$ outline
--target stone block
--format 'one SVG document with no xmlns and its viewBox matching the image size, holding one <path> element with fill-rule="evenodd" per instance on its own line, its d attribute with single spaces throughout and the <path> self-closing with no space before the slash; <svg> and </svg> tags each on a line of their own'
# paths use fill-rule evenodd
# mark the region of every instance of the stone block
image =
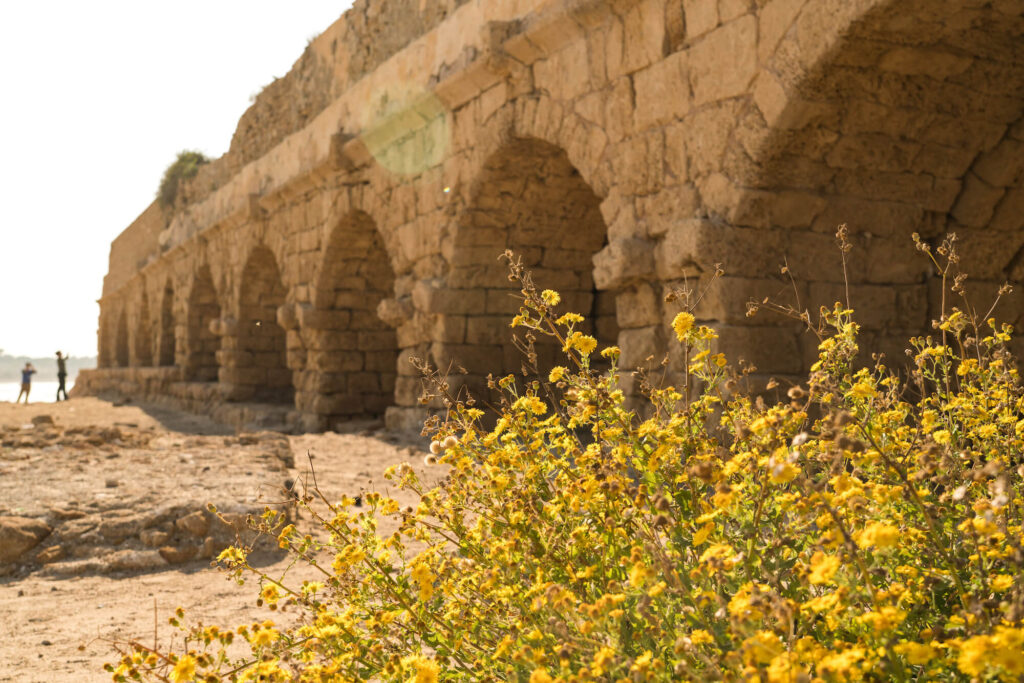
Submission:
<svg viewBox="0 0 1024 683">
<path fill-rule="evenodd" d="M 745 94 L 756 73 L 757 65 L 757 20 L 750 14 L 722 26 L 707 35 L 690 49 L 690 80 L 694 95 L 694 102 L 696 106 Z"/>
<path fill-rule="evenodd" d="M 801 334 L 811 334 L 803 331 L 800 323 L 790 326 L 753 327 L 749 326 L 718 326 L 717 330 L 719 337 L 713 344 L 713 352 L 724 353 L 730 365 L 739 368 L 741 362 L 755 365 L 759 372 L 775 374 L 798 374 L 804 369 L 799 338 Z"/>
<path fill-rule="evenodd" d="M 661 304 L 658 294 L 652 285 L 646 282 L 641 282 L 632 287 L 618 291 L 616 298 L 616 312 L 618 327 L 625 329 L 632 328 L 647 327 L 657 324 L 661 321 Z"/>
<path fill-rule="evenodd" d="M 596 288 L 604 290 L 621 288 L 629 282 L 649 277 L 655 270 L 654 244 L 646 240 L 634 239 L 614 241 L 594 256 L 594 280 Z"/>
<path fill-rule="evenodd" d="M 718 0 L 683 0 L 684 14 L 686 22 L 687 36 L 689 40 L 693 40 L 709 32 L 718 26 L 719 21 L 718 14 Z"/>
<path fill-rule="evenodd" d="M 619 367 L 626 371 L 641 367 L 657 367 L 665 356 L 666 348 L 666 337 L 664 327 L 659 325 L 640 328 L 626 329 L 620 331 L 618 340 L 621 351 Z"/>
<path fill-rule="evenodd" d="M 687 81 L 688 75 L 687 52 L 677 52 L 634 74 L 635 106 L 634 120 L 636 128 L 639 132 L 655 125 L 663 125 L 675 119 L 681 118 L 689 111 L 690 105 L 689 89 Z"/>
<path fill-rule="evenodd" d="M 964 179 L 963 189 L 952 209 L 952 216 L 963 225 L 970 227 L 983 227 L 988 224 L 993 215 L 997 204 L 1002 198 L 1005 193 L 1005 188 L 991 186 L 973 173 L 968 173 Z"/>
<path fill-rule="evenodd" d="M 451 290 L 444 288 L 442 283 L 436 282 L 419 281 L 413 289 L 412 300 L 417 310 L 427 313 L 452 314 L 466 314 L 484 311 L 486 295 L 484 291 L 476 290 Z"/>
</svg>

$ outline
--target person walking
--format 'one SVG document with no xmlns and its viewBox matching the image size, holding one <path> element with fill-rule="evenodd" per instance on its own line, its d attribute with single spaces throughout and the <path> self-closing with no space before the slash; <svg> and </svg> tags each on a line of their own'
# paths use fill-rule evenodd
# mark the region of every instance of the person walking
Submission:
<svg viewBox="0 0 1024 683">
<path fill-rule="evenodd" d="M 23 394 L 25 398 L 25 404 L 28 404 L 31 385 L 32 375 L 37 372 L 30 362 L 27 362 L 22 371 L 22 379 L 21 390 L 16 401 L 18 404 Z"/>
<path fill-rule="evenodd" d="M 58 383 L 56 401 L 60 402 L 62 393 L 65 401 L 68 400 L 67 392 L 65 387 L 65 383 L 67 375 L 66 364 L 66 358 L 63 356 L 61 351 L 57 351 L 56 353 L 58 372 L 57 371 Z"/>
</svg>

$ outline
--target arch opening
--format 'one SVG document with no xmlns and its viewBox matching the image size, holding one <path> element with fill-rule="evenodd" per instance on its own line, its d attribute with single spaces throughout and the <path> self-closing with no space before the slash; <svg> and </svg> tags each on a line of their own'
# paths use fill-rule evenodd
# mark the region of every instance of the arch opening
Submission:
<svg viewBox="0 0 1024 683">
<path fill-rule="evenodd" d="M 948 232 L 959 235 L 960 269 L 970 275 L 967 286 L 979 308 L 987 308 L 1001 282 L 1024 283 L 1024 17 L 985 2 L 968 7 L 953 0 L 906 0 L 881 3 L 848 26 L 815 66 L 805 73 L 791 62 L 795 47 L 780 46 L 773 70 L 790 99 L 746 160 L 740 146 L 730 151 L 733 172 L 748 188 L 733 223 L 745 227 L 772 229 L 772 238 L 752 235 L 750 241 L 773 245 L 771 258 L 779 263 L 784 253 L 794 275 L 808 283 L 805 297 L 812 307 L 844 299 L 843 264 L 832 239 L 838 225 L 848 224 L 854 249 L 847 259 L 851 300 L 862 326 L 862 348 L 902 360 L 908 337 L 930 331 L 930 321 L 940 316 L 939 284 L 927 259 L 914 251 L 913 232 L 936 248 Z M 1024 320 L 1024 299 L 1003 300 L 996 315 L 1018 327 Z M 804 368 L 813 360 L 817 346 L 809 339 L 802 346 Z M 754 120 L 748 131 L 765 124 Z M 762 117 L 754 107 L 747 116 Z"/>
<path fill-rule="evenodd" d="M 152 342 L 152 323 L 150 317 L 147 292 L 143 289 L 140 308 L 134 338 L 134 364 L 143 367 L 148 367 L 153 365 Z"/>
<path fill-rule="evenodd" d="M 363 212 L 356 212 L 343 219 L 330 235 L 315 290 L 316 318 L 304 331 L 309 345 L 309 364 L 317 373 L 315 390 L 306 398 L 312 411 L 329 421 L 363 415 L 378 417 L 393 403 L 398 353 L 396 332 L 377 316 L 377 306 L 383 299 L 393 296 L 395 277 L 381 236 L 372 218 Z"/>
<path fill-rule="evenodd" d="M 250 255 L 243 270 L 240 286 L 235 368 L 236 398 L 244 400 L 284 404 L 294 402 L 294 391 L 291 372 L 287 365 L 286 332 L 277 322 L 277 309 L 285 303 L 287 293 L 282 282 L 276 259 L 271 251 L 265 247 L 257 247 Z"/>
<path fill-rule="evenodd" d="M 186 380 L 200 382 L 215 382 L 218 378 L 219 365 L 217 355 L 220 345 L 220 339 L 211 328 L 212 324 L 221 318 L 221 309 L 210 271 L 208 266 L 204 266 L 195 276 L 189 296 L 187 311 L 187 359 L 185 369 Z"/>
<path fill-rule="evenodd" d="M 130 352 L 128 326 L 126 313 L 123 309 L 120 313 L 117 325 L 115 341 L 115 358 L 116 366 L 122 368 L 130 367 Z"/>
<path fill-rule="evenodd" d="M 491 156 L 485 165 L 472 202 L 461 217 L 450 263 L 449 286 L 462 296 L 466 314 L 454 317 L 446 327 L 461 342 L 446 344 L 434 351 L 435 362 L 443 366 L 449 359 L 464 366 L 468 373 L 466 380 L 474 394 L 485 391 L 486 374 L 520 374 L 524 368 L 522 352 L 514 345 L 509 322 L 520 306 L 518 286 L 508 278 L 508 263 L 498 257 L 507 248 L 522 260 L 538 288 L 557 290 L 563 299 L 557 310 L 579 312 L 588 319 L 580 331 L 596 336 L 600 348 L 617 342 L 615 293 L 595 290 L 593 256 L 607 244 L 607 229 L 600 211 L 600 200 L 560 148 L 536 139 L 515 139 Z M 537 342 L 537 366 L 543 371 L 564 361 L 559 347 L 545 338 Z M 596 352 L 592 360 L 601 362 Z"/>
<path fill-rule="evenodd" d="M 169 280 L 165 286 L 162 297 L 160 319 L 159 349 L 158 354 L 160 366 L 168 367 L 175 364 L 176 349 L 175 326 L 173 307 L 174 303 L 174 294 L 173 287 Z"/>
</svg>

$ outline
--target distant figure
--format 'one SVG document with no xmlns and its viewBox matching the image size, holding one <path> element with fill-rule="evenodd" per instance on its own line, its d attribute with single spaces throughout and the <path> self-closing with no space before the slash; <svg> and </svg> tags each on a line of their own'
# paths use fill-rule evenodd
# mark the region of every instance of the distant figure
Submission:
<svg viewBox="0 0 1024 683">
<path fill-rule="evenodd" d="M 25 398 L 25 403 L 27 406 L 31 387 L 31 383 L 32 375 L 37 372 L 30 362 L 27 362 L 22 371 L 22 381 L 21 390 L 16 401 L 18 404 L 23 394 Z"/>
<path fill-rule="evenodd" d="M 58 372 L 57 371 L 58 385 L 56 400 L 59 402 L 61 399 L 61 395 L 63 392 L 63 400 L 68 400 L 67 392 L 65 387 L 65 383 L 67 375 L 66 364 L 66 360 L 61 351 L 57 351 L 56 353 Z"/>
</svg>

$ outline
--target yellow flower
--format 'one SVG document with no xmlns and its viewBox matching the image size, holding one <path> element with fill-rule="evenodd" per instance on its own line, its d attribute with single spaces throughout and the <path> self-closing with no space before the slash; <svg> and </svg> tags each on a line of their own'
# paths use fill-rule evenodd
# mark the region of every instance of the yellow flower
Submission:
<svg viewBox="0 0 1024 683">
<path fill-rule="evenodd" d="M 549 382 L 557 382 L 563 379 L 567 371 L 567 368 L 560 366 L 556 366 L 552 368 L 549 374 Z"/>
<path fill-rule="evenodd" d="M 1011 575 L 1001 574 L 994 577 L 991 582 L 992 589 L 998 591 L 1004 591 L 1009 589 L 1013 584 L 1013 579 Z"/>
<path fill-rule="evenodd" d="M 406 669 L 410 666 L 415 667 L 415 675 L 409 678 L 407 683 L 437 683 L 440 671 L 440 666 L 435 660 L 426 658 L 421 656 L 410 656 L 403 659 L 401 663 Z"/>
<path fill-rule="evenodd" d="M 280 596 L 276 585 L 272 584 L 268 584 L 261 590 L 261 597 L 266 604 L 273 605 L 277 603 Z"/>
<path fill-rule="evenodd" d="M 554 679 L 550 676 L 545 668 L 538 668 L 533 671 L 530 676 L 529 683 L 551 683 Z"/>
<path fill-rule="evenodd" d="M 951 439 L 951 433 L 947 430 L 943 429 L 941 430 L 937 430 L 933 432 L 932 436 L 935 442 L 939 444 L 949 444 Z"/>
<path fill-rule="evenodd" d="M 541 298 L 546 305 L 551 306 L 557 305 L 561 300 L 559 293 L 553 290 L 547 289 L 542 291 Z"/>
<path fill-rule="evenodd" d="M 195 673 L 196 659 L 187 654 L 178 659 L 170 675 L 170 680 L 176 683 L 180 683 L 193 680 Z"/>
<path fill-rule="evenodd" d="M 893 526 L 880 522 L 874 522 L 867 525 L 862 531 L 857 534 L 857 542 L 860 548 L 867 548 L 873 546 L 878 549 L 885 549 L 893 546 L 899 541 L 899 530 Z"/>
<path fill-rule="evenodd" d="M 279 632 L 275 629 L 271 628 L 263 628 L 256 632 L 253 636 L 251 641 L 254 646 L 266 646 L 271 644 L 277 640 L 279 636 Z"/>
<path fill-rule="evenodd" d="M 905 656 L 910 664 L 915 665 L 926 665 L 937 656 L 937 652 L 935 648 L 926 644 L 911 642 L 897 644 L 893 649 L 896 653 Z"/>
<path fill-rule="evenodd" d="M 695 320 L 694 316 L 688 312 L 683 312 L 677 313 L 672 322 L 672 327 L 676 333 L 677 339 L 681 342 L 686 340 L 687 334 L 692 328 Z"/>
<path fill-rule="evenodd" d="M 690 635 L 690 640 L 694 645 L 709 644 L 714 642 L 714 638 L 708 631 L 701 629 L 696 629 Z"/>
<path fill-rule="evenodd" d="M 814 553 L 811 559 L 811 564 L 812 570 L 809 576 L 809 580 L 812 584 L 817 585 L 832 583 L 831 579 L 838 569 L 841 563 L 838 557 L 831 555 L 826 555 L 819 551 Z"/>
</svg>

